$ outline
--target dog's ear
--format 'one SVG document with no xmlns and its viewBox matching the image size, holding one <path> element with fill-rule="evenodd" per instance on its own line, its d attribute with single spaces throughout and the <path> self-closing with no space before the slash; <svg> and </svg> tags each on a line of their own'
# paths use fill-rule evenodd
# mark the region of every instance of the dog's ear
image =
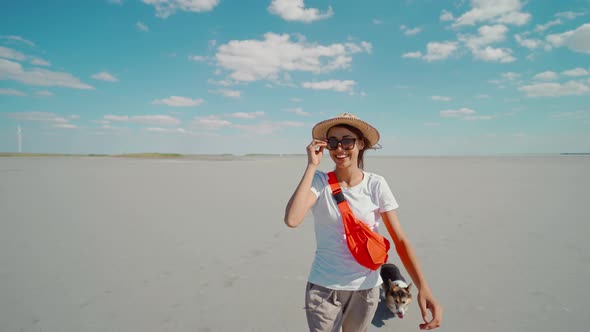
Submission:
<svg viewBox="0 0 590 332">
<path fill-rule="evenodd" d="M 390 279 L 388 279 L 389 287 L 391 289 L 393 289 L 398 286 Z"/>
<path fill-rule="evenodd" d="M 407 291 L 409 292 L 413 284 L 412 283 L 408 284 L 408 286 L 406 288 Z"/>
</svg>

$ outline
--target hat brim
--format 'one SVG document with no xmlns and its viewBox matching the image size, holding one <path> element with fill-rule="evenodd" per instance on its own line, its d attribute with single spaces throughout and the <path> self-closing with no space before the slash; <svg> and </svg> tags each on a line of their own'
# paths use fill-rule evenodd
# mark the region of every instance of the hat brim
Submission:
<svg viewBox="0 0 590 332">
<path fill-rule="evenodd" d="M 380 135 L 377 129 L 376 129 L 366 122 L 362 120 L 348 117 L 336 117 L 331 119 L 325 120 L 318 123 L 313 127 L 312 131 L 312 135 L 314 139 L 326 139 L 328 130 L 332 127 L 337 125 L 346 124 L 359 129 L 367 140 L 369 144 L 368 148 L 378 148 L 378 142 L 380 138 Z"/>
</svg>

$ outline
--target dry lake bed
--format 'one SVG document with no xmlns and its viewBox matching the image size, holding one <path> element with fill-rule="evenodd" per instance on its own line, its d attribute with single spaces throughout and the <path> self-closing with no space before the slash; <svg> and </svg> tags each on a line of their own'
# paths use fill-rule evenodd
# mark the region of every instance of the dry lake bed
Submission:
<svg viewBox="0 0 590 332">
<path fill-rule="evenodd" d="M 101 331 L 147 332 L 176 331 L 305 331 L 304 288 L 315 248 L 311 214 L 298 229 L 288 229 L 283 223 L 284 208 L 305 169 L 306 156 L 250 157 L 210 160 L 188 159 L 134 159 L 99 157 L 0 158 L 0 331 L 88 332 Z M 415 249 L 432 290 L 446 311 L 441 331 L 581 331 L 587 328 L 587 285 L 590 278 L 590 215 L 590 156 L 460 157 L 377 157 L 368 155 L 365 170 L 385 176 L 400 205 L 398 215 Z M 405 320 L 394 318 L 381 304 L 369 331 L 416 331 L 421 318 L 415 302 Z M 321 167 L 327 171 L 333 163 L 325 157 Z M 395 253 L 391 261 L 400 263 Z"/>
</svg>

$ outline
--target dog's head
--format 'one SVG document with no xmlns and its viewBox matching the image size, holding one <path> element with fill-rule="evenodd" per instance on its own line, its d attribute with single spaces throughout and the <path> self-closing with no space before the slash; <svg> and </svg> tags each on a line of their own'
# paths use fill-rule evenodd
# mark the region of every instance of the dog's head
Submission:
<svg viewBox="0 0 590 332">
<path fill-rule="evenodd" d="M 412 284 L 410 284 L 406 287 L 401 287 L 396 284 L 390 280 L 388 280 L 389 284 L 389 287 L 387 287 L 385 294 L 387 306 L 390 311 L 395 314 L 400 318 L 404 318 L 405 315 L 412 300 L 412 297 L 410 291 Z"/>
</svg>

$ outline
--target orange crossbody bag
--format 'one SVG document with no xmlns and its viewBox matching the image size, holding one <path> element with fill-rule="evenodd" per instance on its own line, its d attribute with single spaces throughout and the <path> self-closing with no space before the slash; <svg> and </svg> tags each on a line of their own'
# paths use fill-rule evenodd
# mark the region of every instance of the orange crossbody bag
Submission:
<svg viewBox="0 0 590 332">
<path fill-rule="evenodd" d="M 376 270 L 387 261 L 390 244 L 386 238 L 370 229 L 366 224 L 355 217 L 350 207 L 343 194 L 334 172 L 328 173 L 330 187 L 341 213 L 348 247 L 352 255 L 358 263 L 372 270 Z"/>
</svg>

